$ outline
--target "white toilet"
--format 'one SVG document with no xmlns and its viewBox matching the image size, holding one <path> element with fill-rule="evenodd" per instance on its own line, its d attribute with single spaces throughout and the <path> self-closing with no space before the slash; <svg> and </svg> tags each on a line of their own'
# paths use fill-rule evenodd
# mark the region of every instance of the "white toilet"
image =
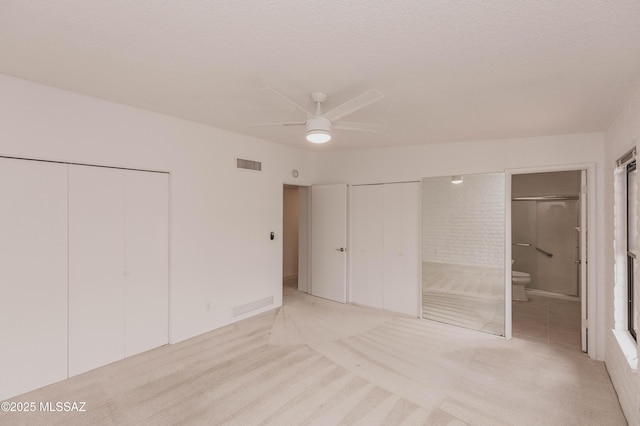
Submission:
<svg viewBox="0 0 640 426">
<path fill-rule="evenodd" d="M 526 284 L 531 283 L 531 277 L 529 273 L 517 271 L 512 271 L 512 300 L 517 301 L 528 301 L 525 288 Z"/>
</svg>

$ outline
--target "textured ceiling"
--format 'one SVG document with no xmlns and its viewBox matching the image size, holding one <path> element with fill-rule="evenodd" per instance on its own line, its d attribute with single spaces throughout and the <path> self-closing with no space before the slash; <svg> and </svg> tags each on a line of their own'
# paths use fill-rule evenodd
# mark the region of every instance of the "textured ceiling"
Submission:
<svg viewBox="0 0 640 426">
<path fill-rule="evenodd" d="M 604 131 L 635 81 L 640 77 L 640 0 L 503 0 L 481 1 L 370 0 L 365 2 L 290 0 L 233 1 L 81 0 L 1 0 L 0 5 L 0 73 L 175 116 L 303 148 L 326 150 Z M 311 109 L 308 93 L 317 89 L 328 93 L 327 110 L 372 87 L 386 93 L 384 99 L 344 118 L 348 120 L 382 124 L 386 129 L 379 133 L 334 130 L 334 140 L 322 147 L 310 146 L 304 139 L 304 127 L 250 127 L 255 123 L 304 120 L 304 115 L 270 92 L 256 90 L 268 85 Z"/>
</svg>

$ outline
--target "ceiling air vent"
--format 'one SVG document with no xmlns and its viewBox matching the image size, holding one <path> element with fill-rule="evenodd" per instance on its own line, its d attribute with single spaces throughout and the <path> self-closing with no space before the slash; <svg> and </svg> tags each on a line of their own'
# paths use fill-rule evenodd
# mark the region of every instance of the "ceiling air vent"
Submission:
<svg viewBox="0 0 640 426">
<path fill-rule="evenodd" d="M 236 167 L 240 169 L 243 169 L 255 171 L 261 171 L 262 169 L 262 163 L 258 161 L 249 160 L 247 159 L 243 159 L 238 157 L 237 159 L 236 157 Z"/>
</svg>

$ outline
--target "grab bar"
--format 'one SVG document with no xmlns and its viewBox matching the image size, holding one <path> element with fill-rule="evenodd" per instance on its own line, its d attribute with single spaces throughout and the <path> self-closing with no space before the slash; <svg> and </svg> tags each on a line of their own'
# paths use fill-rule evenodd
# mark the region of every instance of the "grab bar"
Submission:
<svg viewBox="0 0 640 426">
<path fill-rule="evenodd" d="M 529 243 L 512 243 L 513 246 L 528 247 L 533 247 L 538 251 L 539 251 L 549 257 L 553 257 L 553 254 L 542 249 Z"/>
<path fill-rule="evenodd" d="M 547 256 L 551 258 L 552 256 L 553 258 L 553 254 L 546 251 L 538 247 L 535 247 L 536 250 L 539 251 Z"/>
</svg>

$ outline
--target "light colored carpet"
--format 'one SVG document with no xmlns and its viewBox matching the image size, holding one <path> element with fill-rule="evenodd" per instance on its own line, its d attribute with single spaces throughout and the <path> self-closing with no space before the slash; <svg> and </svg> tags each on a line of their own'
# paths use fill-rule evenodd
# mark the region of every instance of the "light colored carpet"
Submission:
<svg viewBox="0 0 640 426">
<path fill-rule="evenodd" d="M 622 425 L 626 424 L 603 363 L 590 360 L 580 352 L 519 339 L 506 341 L 501 338 L 429 321 L 399 316 L 378 310 L 335 303 L 306 295 L 285 287 L 285 305 L 281 308 L 205 334 L 181 343 L 156 349 L 21 396 L 13 401 L 87 401 L 85 413 L 0 413 L 0 424 L 20 424 L 217 425 L 339 425 Z"/>
</svg>

